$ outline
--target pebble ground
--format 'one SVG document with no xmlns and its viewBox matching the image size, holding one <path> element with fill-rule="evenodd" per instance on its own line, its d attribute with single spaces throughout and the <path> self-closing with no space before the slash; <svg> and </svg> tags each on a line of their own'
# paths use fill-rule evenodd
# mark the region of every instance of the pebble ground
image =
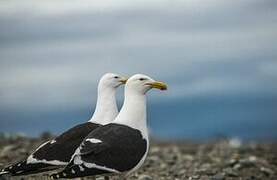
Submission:
<svg viewBox="0 0 277 180">
<path fill-rule="evenodd" d="M 151 148 L 148 156 L 142 168 L 138 172 L 127 178 L 131 180 L 181 180 L 185 179 L 192 180 L 266 180 L 277 180 L 277 143 L 258 143 L 254 142 L 242 143 L 238 140 L 234 139 L 229 140 L 225 139 L 221 139 L 210 142 L 162 142 L 152 141 Z M 42 137 L 34 139 L 19 136 L 7 137 L 0 137 L 0 168 L 6 165 L 26 157 L 30 153 L 44 141 L 52 137 L 48 134 L 44 134 Z M 17 177 L 1 176 L 0 180 L 7 180 L 11 179 L 18 180 L 45 180 L 50 179 L 45 175 L 40 174 L 38 175 L 34 175 Z M 77 178 L 78 180 L 85 179 L 93 179 L 89 177 L 87 178 Z M 99 180 L 104 178 L 99 177 Z"/>
</svg>

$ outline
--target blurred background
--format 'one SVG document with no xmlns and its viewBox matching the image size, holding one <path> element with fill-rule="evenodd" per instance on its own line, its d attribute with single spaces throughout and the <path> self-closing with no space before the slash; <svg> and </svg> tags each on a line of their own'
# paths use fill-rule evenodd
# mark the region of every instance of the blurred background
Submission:
<svg viewBox="0 0 277 180">
<path fill-rule="evenodd" d="M 107 0 L 0 0 L 0 133 L 23 133 L 29 136 L 36 136 L 46 131 L 58 134 L 78 123 L 87 121 L 93 113 L 95 105 L 97 80 L 106 72 L 120 73 L 128 76 L 137 73 L 144 73 L 156 79 L 166 82 L 170 88 L 166 92 L 152 91 L 148 94 L 148 121 L 152 136 L 164 139 L 182 139 L 205 140 L 222 136 L 227 137 L 235 137 L 245 140 L 272 140 L 277 138 L 277 0 L 238 0 L 234 1 L 224 0 Z M 118 104 L 121 105 L 123 100 L 123 87 L 118 92 Z"/>
</svg>

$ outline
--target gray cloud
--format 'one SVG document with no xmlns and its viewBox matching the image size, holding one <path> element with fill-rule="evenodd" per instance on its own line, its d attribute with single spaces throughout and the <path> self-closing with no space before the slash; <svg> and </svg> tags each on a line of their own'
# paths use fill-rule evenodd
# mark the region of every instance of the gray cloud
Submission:
<svg viewBox="0 0 277 180">
<path fill-rule="evenodd" d="M 199 1 L 188 1 L 189 5 L 178 1 L 168 8 L 169 1 L 164 1 L 156 7 L 154 1 L 150 7 L 140 5 L 137 9 L 131 5 L 118 8 L 114 5 L 104 11 L 97 11 L 92 7 L 87 9 L 80 4 L 79 8 L 61 6 L 61 14 L 50 6 L 55 1 L 50 1 L 46 9 L 43 5 L 36 4 L 44 13 L 33 10 L 26 5 L 9 4 L 0 6 L 0 10 L 5 6 L 22 11 L 2 11 L 0 18 L 1 29 L 0 40 L 0 107 L 4 109 L 33 108 L 45 109 L 64 106 L 71 108 L 87 106 L 95 100 L 95 92 L 97 81 L 104 72 L 116 72 L 130 75 L 139 72 L 148 74 L 169 83 L 171 89 L 162 96 L 169 99 L 210 94 L 264 94 L 276 96 L 277 61 L 277 23 L 277 6 L 275 1 L 256 1 L 245 0 L 233 2 L 210 0 L 203 4 Z M 161 96 L 153 93 L 155 102 Z"/>
</svg>

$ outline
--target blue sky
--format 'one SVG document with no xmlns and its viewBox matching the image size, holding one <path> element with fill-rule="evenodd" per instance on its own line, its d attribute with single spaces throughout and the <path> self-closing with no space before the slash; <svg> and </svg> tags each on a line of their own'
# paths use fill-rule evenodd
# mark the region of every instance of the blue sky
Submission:
<svg viewBox="0 0 277 180">
<path fill-rule="evenodd" d="M 156 118 L 150 122 L 152 131 L 163 137 L 194 137 L 197 130 L 203 129 L 203 136 L 219 133 L 213 128 L 206 132 L 207 126 L 225 129 L 233 125 L 227 117 L 231 114 L 230 108 L 223 108 L 225 102 L 232 100 L 236 102 L 232 105 L 240 108 L 236 111 L 250 113 L 247 115 L 234 112 L 234 116 L 240 121 L 247 122 L 246 126 L 254 126 L 259 119 L 263 119 L 264 130 L 260 134 L 254 137 L 277 137 L 277 134 L 267 132 L 267 128 L 276 127 L 277 67 L 277 3 L 273 0 L 260 1 L 256 0 L 239 0 L 235 1 L 219 0 L 182 0 L 120 1 L 81 0 L 69 2 L 65 0 L 56 1 L 52 0 L 43 1 L 31 0 L 0 1 L 0 121 L 3 125 L 0 131 L 11 132 L 18 131 L 32 134 L 31 129 L 37 129 L 36 134 L 44 130 L 50 130 L 54 123 L 61 120 L 59 127 L 53 131 L 58 132 L 69 127 L 75 123 L 85 121 L 92 112 L 95 103 L 97 81 L 104 72 L 114 72 L 129 75 L 137 73 L 144 73 L 169 83 L 169 91 L 161 93 L 153 90 L 149 95 L 149 117 Z M 192 119 L 193 111 L 198 110 L 200 114 L 212 115 L 203 104 L 211 105 L 213 99 L 220 99 L 217 104 L 224 104 L 216 112 L 227 111 L 221 115 L 215 116 L 209 121 L 205 121 L 205 117 L 194 117 L 202 123 L 196 124 L 189 123 L 188 130 L 173 126 L 169 129 L 161 128 L 155 120 L 166 116 L 158 116 L 159 112 L 163 112 L 176 104 L 187 107 L 192 103 L 193 110 L 185 113 L 182 108 L 171 109 L 167 114 L 176 114 L 175 122 L 180 122 L 181 118 Z M 240 135 L 243 130 L 232 131 L 231 135 Z M 122 88 L 118 94 L 118 100 L 122 101 Z M 214 125 L 214 120 L 223 119 L 221 123 Z M 199 100 L 202 104 L 195 105 Z M 35 122 L 39 125 L 33 127 Z M 255 107 L 249 108 L 254 103 Z M 224 130 L 219 131 L 224 135 Z M 46 128 L 48 122 L 50 127 Z M 257 130 L 257 126 L 252 129 Z M 181 133 L 185 131 L 190 133 Z"/>
</svg>

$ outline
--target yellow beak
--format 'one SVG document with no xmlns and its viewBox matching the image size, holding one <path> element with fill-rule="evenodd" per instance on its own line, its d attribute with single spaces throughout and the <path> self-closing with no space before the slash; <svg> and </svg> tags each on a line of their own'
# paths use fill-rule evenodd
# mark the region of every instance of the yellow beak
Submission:
<svg viewBox="0 0 277 180">
<path fill-rule="evenodd" d="M 129 78 L 123 78 L 119 81 L 123 84 L 127 84 L 126 83 L 128 79 Z"/>
<path fill-rule="evenodd" d="M 156 88 L 162 90 L 167 90 L 167 85 L 165 83 L 158 81 L 154 81 L 156 82 L 148 83 L 145 85 L 149 85 L 153 88 Z"/>
</svg>

